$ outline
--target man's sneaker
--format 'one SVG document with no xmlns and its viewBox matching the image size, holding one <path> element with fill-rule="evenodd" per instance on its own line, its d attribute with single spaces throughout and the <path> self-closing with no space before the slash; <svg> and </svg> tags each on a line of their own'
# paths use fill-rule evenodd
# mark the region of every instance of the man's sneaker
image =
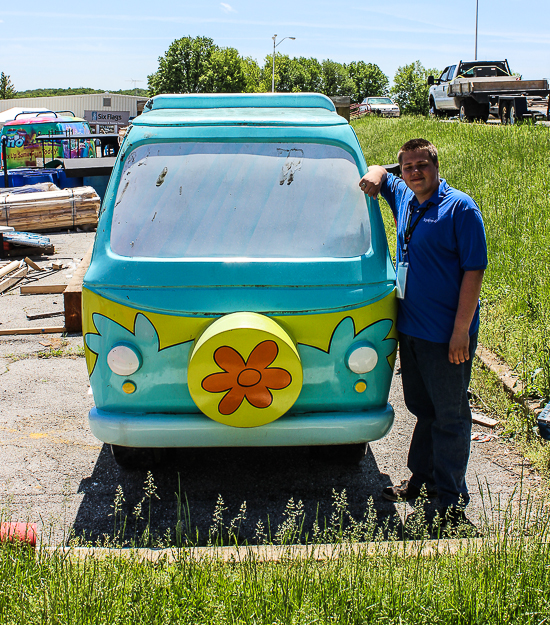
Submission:
<svg viewBox="0 0 550 625">
<path fill-rule="evenodd" d="M 468 519 L 463 509 L 455 506 L 449 506 L 438 511 L 439 517 L 439 537 L 461 538 L 470 537 L 477 537 L 482 536 L 480 532 L 472 521 Z"/>
<path fill-rule="evenodd" d="M 410 483 L 410 480 L 403 480 L 401 484 L 387 487 L 383 489 L 382 496 L 386 499 L 393 502 L 402 501 L 407 501 L 417 499 L 421 493 L 421 489 Z M 437 491 L 433 490 L 427 490 L 426 493 L 428 498 L 433 498 L 437 496 Z"/>
</svg>

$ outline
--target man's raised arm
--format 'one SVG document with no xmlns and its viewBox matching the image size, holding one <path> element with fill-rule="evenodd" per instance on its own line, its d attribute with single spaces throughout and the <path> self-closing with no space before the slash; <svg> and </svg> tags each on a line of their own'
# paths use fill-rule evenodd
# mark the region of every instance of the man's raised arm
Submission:
<svg viewBox="0 0 550 625">
<path fill-rule="evenodd" d="M 369 196 L 377 199 L 382 184 L 387 176 L 387 172 L 385 168 L 381 166 L 374 165 L 369 167 L 368 172 L 360 179 L 359 185 L 362 191 Z"/>
</svg>

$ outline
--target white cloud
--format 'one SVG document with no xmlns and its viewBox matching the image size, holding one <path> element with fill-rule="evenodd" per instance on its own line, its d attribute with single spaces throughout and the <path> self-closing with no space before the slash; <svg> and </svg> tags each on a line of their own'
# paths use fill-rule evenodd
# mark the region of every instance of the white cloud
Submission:
<svg viewBox="0 0 550 625">
<path fill-rule="evenodd" d="M 226 3 L 222 2 L 221 1 L 220 5 L 223 11 L 226 13 L 236 12 L 236 10 L 230 5 Z"/>
</svg>

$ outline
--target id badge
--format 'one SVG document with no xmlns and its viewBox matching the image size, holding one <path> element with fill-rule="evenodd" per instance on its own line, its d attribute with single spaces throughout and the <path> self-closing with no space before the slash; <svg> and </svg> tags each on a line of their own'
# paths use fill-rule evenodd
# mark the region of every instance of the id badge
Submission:
<svg viewBox="0 0 550 625">
<path fill-rule="evenodd" d="M 397 266 L 396 280 L 397 292 L 397 299 L 405 299 L 405 295 L 407 276 L 408 268 L 409 264 L 404 262 L 400 262 Z"/>
</svg>

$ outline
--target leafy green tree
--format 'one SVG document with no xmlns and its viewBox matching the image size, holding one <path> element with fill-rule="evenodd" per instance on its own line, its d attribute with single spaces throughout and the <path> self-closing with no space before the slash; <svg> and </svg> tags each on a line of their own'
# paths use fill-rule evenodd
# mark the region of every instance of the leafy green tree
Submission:
<svg viewBox="0 0 550 625">
<path fill-rule="evenodd" d="M 242 70 L 244 74 L 246 85 L 244 91 L 248 93 L 253 93 L 261 91 L 260 85 L 261 75 L 261 70 L 256 60 L 251 57 L 245 57 L 241 59 Z"/>
<path fill-rule="evenodd" d="M 348 96 L 353 97 L 355 89 L 355 85 L 353 81 L 350 77 L 348 71 L 344 65 L 328 59 L 322 62 L 322 87 L 321 92 L 328 96 Z"/>
<path fill-rule="evenodd" d="M 429 111 L 428 95 L 429 87 L 427 83 L 427 79 L 430 74 L 435 76 L 439 75 L 438 69 L 425 69 L 420 61 L 416 61 L 411 64 L 399 67 L 394 77 L 394 84 L 391 90 L 392 94 L 399 105 L 402 113 L 407 114 L 414 114 L 427 115 Z"/>
<path fill-rule="evenodd" d="M 204 72 L 199 81 L 199 91 L 209 93 L 240 93 L 246 91 L 247 83 L 247 77 L 244 70 L 243 62 L 236 49 L 230 47 L 218 49 L 213 51 Z"/>
<path fill-rule="evenodd" d="M 351 95 L 354 88 L 353 84 L 344 65 L 327 59 L 321 63 L 316 58 L 297 57 L 291 58 L 287 55 L 276 54 L 275 61 L 275 91 L 280 92 L 314 92 L 323 93 L 330 96 L 335 95 Z M 271 86 L 273 66 L 273 56 L 267 55 L 261 73 L 260 85 L 262 91 L 271 91 Z"/>
<path fill-rule="evenodd" d="M 11 80 L 9 75 L 6 75 L 3 71 L 0 74 L 0 99 L 11 99 L 17 97 L 17 92 Z"/>
<path fill-rule="evenodd" d="M 293 59 L 292 73 L 294 86 L 294 91 L 309 92 L 321 92 L 323 83 L 323 69 L 321 64 L 318 60 L 314 58 L 299 57 Z"/>
<path fill-rule="evenodd" d="M 365 63 L 364 61 L 350 62 L 346 67 L 349 75 L 355 86 L 353 97 L 353 102 L 361 102 L 364 98 L 372 96 L 384 96 L 389 94 L 389 79 L 376 64 L 370 63 Z"/>
<path fill-rule="evenodd" d="M 256 62 L 250 58 L 243 59 L 235 48 L 222 48 L 214 44 L 212 38 L 202 37 L 186 37 L 173 41 L 164 56 L 159 58 L 159 69 L 148 77 L 149 92 L 151 96 L 161 93 L 234 93 L 258 91 L 258 86 L 260 70 Z"/>
<path fill-rule="evenodd" d="M 159 67 L 156 72 L 148 76 L 148 82 L 149 92 L 152 96 L 161 93 L 201 93 L 204 86 L 204 77 L 210 67 L 210 61 L 213 53 L 219 49 L 209 37 L 198 37 L 194 38 L 189 36 L 173 41 L 164 56 L 159 58 Z"/>
<path fill-rule="evenodd" d="M 294 87 L 292 66 L 293 60 L 287 55 L 276 53 L 275 58 L 275 79 L 274 83 L 276 92 L 286 93 L 295 91 Z M 261 91 L 266 92 L 271 92 L 272 85 L 273 63 L 273 59 L 272 55 L 267 55 L 264 60 L 264 64 L 261 73 L 260 81 Z"/>
</svg>

